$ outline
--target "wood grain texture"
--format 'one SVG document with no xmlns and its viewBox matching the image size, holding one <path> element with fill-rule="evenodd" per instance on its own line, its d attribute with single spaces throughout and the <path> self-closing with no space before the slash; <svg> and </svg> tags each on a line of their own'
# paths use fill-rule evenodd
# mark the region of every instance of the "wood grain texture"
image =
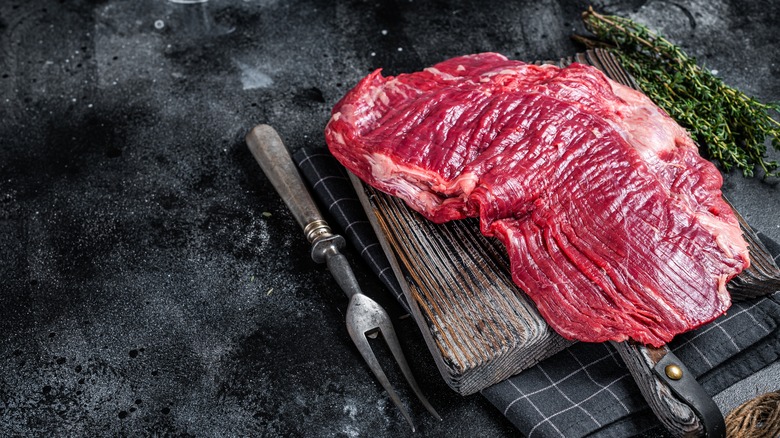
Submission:
<svg viewBox="0 0 780 438">
<path fill-rule="evenodd" d="M 364 188 L 379 229 L 403 267 L 409 301 L 415 303 L 420 312 L 418 323 L 423 331 L 428 333 L 427 340 L 446 382 L 460 394 L 470 394 L 512 375 L 555 353 L 571 343 L 558 335 L 545 323 L 530 300 L 512 282 L 505 250 L 500 243 L 472 231 L 479 228 L 475 219 L 436 225 L 409 209 L 399 199 L 388 196 L 369 187 Z"/>
</svg>

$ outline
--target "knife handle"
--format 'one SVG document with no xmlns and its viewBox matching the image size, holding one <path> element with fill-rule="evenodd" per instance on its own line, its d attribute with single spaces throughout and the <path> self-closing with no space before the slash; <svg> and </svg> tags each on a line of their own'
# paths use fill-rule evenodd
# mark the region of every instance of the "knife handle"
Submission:
<svg viewBox="0 0 780 438">
<path fill-rule="evenodd" d="M 333 235 L 331 230 L 321 214 L 305 186 L 299 174 L 287 149 L 276 131 L 269 125 L 262 124 L 253 128 L 246 136 L 246 142 L 252 154 L 303 230 L 308 241 L 313 244 L 319 239 Z"/>
</svg>

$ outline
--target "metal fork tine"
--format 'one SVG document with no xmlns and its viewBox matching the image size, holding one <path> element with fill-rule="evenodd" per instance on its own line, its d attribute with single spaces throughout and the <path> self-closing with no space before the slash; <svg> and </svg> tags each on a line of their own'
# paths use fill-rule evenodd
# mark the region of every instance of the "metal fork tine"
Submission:
<svg viewBox="0 0 780 438">
<path fill-rule="evenodd" d="M 383 371 L 366 337 L 367 332 L 379 328 L 384 335 L 385 331 L 381 327 L 389 325 L 389 318 L 384 310 L 375 302 L 363 294 L 355 294 L 351 299 L 346 315 L 348 332 L 358 350 L 374 374 L 407 421 L 415 433 L 416 428 L 408 412 Z M 397 338 L 396 345 L 390 347 L 395 357 L 394 348 L 397 348 Z M 408 369 L 408 365 L 404 364 L 403 365 Z"/>
<path fill-rule="evenodd" d="M 413 432 L 417 430 L 407 410 L 396 393 L 382 369 L 367 340 L 364 336 L 357 335 L 352 338 L 359 351 L 371 370 L 390 397 L 394 404 L 395 404 L 409 424 Z"/>
<path fill-rule="evenodd" d="M 379 328 L 387 344 L 407 381 L 415 394 L 425 407 L 437 420 L 442 421 L 442 419 L 422 393 L 412 373 L 406 360 L 395 332 L 389 320 L 385 319 L 380 321 Z"/>
</svg>

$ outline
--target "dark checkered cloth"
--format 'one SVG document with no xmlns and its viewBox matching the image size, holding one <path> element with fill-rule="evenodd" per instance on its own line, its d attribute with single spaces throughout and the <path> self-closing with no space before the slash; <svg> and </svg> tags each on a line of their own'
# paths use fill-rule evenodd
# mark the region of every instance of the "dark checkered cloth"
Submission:
<svg viewBox="0 0 780 438">
<path fill-rule="evenodd" d="M 626 437 L 642 433 L 657 427 L 658 423 L 615 349 L 609 344 L 578 343 L 521 373 L 482 391 L 483 395 L 527 437 Z M 709 394 L 715 394 L 778 360 L 780 356 L 780 291 L 771 296 L 734 304 L 726 315 L 699 329 L 676 337 L 670 346 Z M 317 198 L 327 209 L 335 228 L 339 228 L 356 250 L 360 252 L 383 283 L 408 310 L 407 303 L 343 168 L 325 149 L 314 151 L 302 150 L 295 154 L 294 158 Z M 766 244 L 775 256 L 780 252 L 780 246 L 769 240 Z"/>
</svg>

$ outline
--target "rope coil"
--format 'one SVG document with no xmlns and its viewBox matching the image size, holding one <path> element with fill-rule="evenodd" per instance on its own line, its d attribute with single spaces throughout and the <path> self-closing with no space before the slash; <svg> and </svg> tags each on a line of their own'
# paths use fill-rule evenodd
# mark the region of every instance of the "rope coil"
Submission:
<svg viewBox="0 0 780 438">
<path fill-rule="evenodd" d="M 733 410 L 725 417 L 727 437 L 734 438 L 776 438 L 780 437 L 780 391 L 776 391 L 761 395 L 744 403 Z"/>
</svg>

